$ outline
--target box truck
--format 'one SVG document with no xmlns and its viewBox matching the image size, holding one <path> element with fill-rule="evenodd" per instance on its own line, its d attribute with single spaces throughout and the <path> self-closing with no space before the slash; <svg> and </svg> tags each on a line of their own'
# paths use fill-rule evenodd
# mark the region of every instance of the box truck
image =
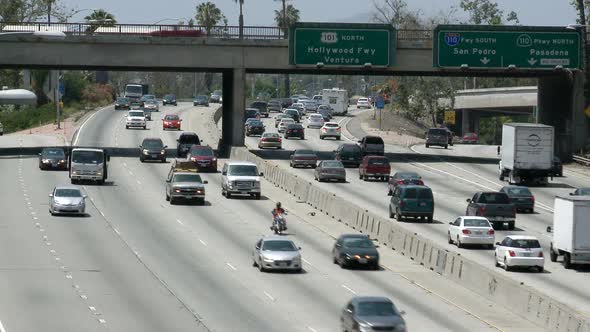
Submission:
<svg viewBox="0 0 590 332">
<path fill-rule="evenodd" d="M 553 175 L 552 171 L 554 152 L 554 128 L 548 125 L 528 123 L 507 123 L 503 125 L 502 132 L 501 160 L 499 166 L 499 178 L 502 182 L 507 177 L 509 184 L 519 184 L 525 182 L 544 184 L 548 183 L 548 177 Z"/>
<path fill-rule="evenodd" d="M 149 85 L 147 84 L 138 84 L 130 83 L 125 85 L 124 97 L 128 98 L 132 104 L 139 104 L 142 96 L 149 93 Z"/>
<path fill-rule="evenodd" d="M 335 88 L 331 89 L 323 89 L 321 101 L 323 105 L 327 105 L 331 107 L 332 111 L 332 115 L 346 115 L 348 111 L 348 94 L 347 90 Z"/>
<path fill-rule="evenodd" d="M 553 226 L 547 227 L 547 231 L 553 234 L 550 249 L 550 260 L 556 263 L 558 256 L 563 256 L 563 265 L 566 269 L 570 269 L 575 264 L 590 264 L 590 217 L 590 196 L 573 196 L 565 197 L 557 196 L 554 203 Z"/>
</svg>

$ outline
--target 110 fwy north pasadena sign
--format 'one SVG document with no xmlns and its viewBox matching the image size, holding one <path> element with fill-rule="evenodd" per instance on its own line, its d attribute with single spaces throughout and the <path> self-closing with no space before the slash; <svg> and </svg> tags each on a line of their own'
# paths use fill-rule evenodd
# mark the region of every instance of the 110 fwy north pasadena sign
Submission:
<svg viewBox="0 0 590 332">
<path fill-rule="evenodd" d="M 316 66 L 320 65 L 341 67 L 360 66 L 371 66 L 384 67 L 393 65 L 395 49 L 395 30 L 390 25 L 372 24 L 303 23 L 297 23 L 290 28 L 289 49 L 290 65 L 311 65 Z"/>
<path fill-rule="evenodd" d="M 581 68 L 582 63 L 581 34 L 578 30 L 555 27 L 492 26 L 463 26 L 457 25 L 449 26 L 441 25 L 436 28 L 434 35 L 433 61 L 435 67 L 452 68 L 479 68 L 500 69 L 504 68 L 527 69 L 555 69 L 558 65 L 563 68 L 576 69 Z"/>
</svg>

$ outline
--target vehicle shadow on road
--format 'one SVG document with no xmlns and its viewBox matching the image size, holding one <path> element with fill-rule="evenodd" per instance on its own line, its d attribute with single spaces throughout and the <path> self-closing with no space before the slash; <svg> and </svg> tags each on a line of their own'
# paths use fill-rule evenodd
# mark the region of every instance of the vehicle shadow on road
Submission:
<svg viewBox="0 0 590 332">
<path fill-rule="evenodd" d="M 86 220 L 84 219 L 89 219 L 93 216 L 92 215 L 88 213 L 86 213 L 82 215 L 68 214 L 56 214 L 52 217 L 58 219 L 56 220 L 62 222 L 60 221 L 67 222 L 74 221 L 82 219 L 82 221 L 89 221 L 91 220 Z"/>
<path fill-rule="evenodd" d="M 104 186 L 111 187 L 117 187 L 118 185 L 113 181 L 105 181 L 102 185 L 95 182 L 90 181 L 88 182 L 80 182 L 77 184 L 88 186 L 93 186 L 100 187 Z"/>
<path fill-rule="evenodd" d="M 536 186 L 530 185 L 530 187 L 537 187 L 554 188 L 559 188 L 570 189 L 574 189 L 576 188 L 572 186 L 564 183 L 549 183 L 545 185 L 534 185 Z"/>
</svg>

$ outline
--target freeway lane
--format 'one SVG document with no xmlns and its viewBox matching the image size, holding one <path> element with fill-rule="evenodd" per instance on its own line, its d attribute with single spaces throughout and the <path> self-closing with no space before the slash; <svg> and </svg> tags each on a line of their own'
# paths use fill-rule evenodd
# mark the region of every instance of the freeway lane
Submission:
<svg viewBox="0 0 590 332">
<path fill-rule="evenodd" d="M 389 271 L 343 271 L 331 263 L 330 250 L 334 239 L 292 215 L 289 220 L 295 241 L 303 247 L 303 254 L 307 261 L 304 274 L 261 274 L 251 266 L 250 252 L 256 239 L 269 231 L 271 200 L 225 199 L 220 194 L 220 174 L 204 174 L 204 178 L 209 180 L 207 204 L 203 206 L 181 205 L 172 206 L 164 200 L 163 181 L 168 171 L 169 164 L 149 163 L 142 164 L 135 158 L 112 158 L 110 173 L 111 186 L 85 186 L 95 204 L 144 263 L 192 310 L 212 329 L 218 331 L 243 330 L 272 331 L 276 330 L 295 331 L 334 331 L 338 325 L 338 316 L 343 304 L 354 294 L 383 294 L 394 298 L 400 307 L 409 312 L 407 318 L 411 327 L 420 330 L 477 331 L 489 330 L 489 326 L 460 309 L 426 293 L 407 280 Z M 178 132 L 162 132 L 158 119 L 149 124 L 149 131 L 120 129 L 121 113 L 110 112 L 110 116 L 98 117 L 87 124 L 79 139 L 87 144 L 92 144 L 92 140 L 84 141 L 85 134 L 111 145 L 116 138 L 120 146 L 136 147 L 144 136 L 159 136 L 170 146 L 178 136 Z M 267 196 L 279 191 L 265 183 L 263 189 Z M 200 115 L 199 111 L 186 109 L 181 116 Z M 525 321 L 516 325 L 531 328 Z M 503 310 L 492 306 L 491 311 Z"/>
<path fill-rule="evenodd" d="M 465 199 L 471 197 L 477 190 L 498 190 L 503 184 L 497 181 L 495 165 L 435 162 L 423 162 L 397 159 L 391 161 L 392 171 L 416 171 L 422 175 L 426 184 L 433 189 L 435 197 L 435 224 L 424 224 L 409 222 L 399 223 L 402 227 L 423 235 L 456 252 L 456 247 L 447 244 L 447 224 L 458 216 L 464 214 L 466 205 Z M 586 313 L 590 312 L 590 291 L 574 286 L 587 282 L 588 278 L 584 271 L 566 270 L 559 263 L 551 263 L 547 258 L 546 263 L 547 270 L 544 274 L 526 273 L 506 273 L 508 276 L 532 286 Z M 353 202 L 386 217 L 389 199 L 385 183 L 370 181 L 366 182 L 358 179 L 358 169 L 347 169 L 347 183 L 314 183 L 319 186 Z M 555 185 L 551 187 L 533 188 L 538 202 L 547 208 L 537 208 L 536 214 L 519 214 L 517 218 L 517 230 L 513 232 L 505 231 L 498 231 L 497 239 L 508 233 L 526 233 L 538 236 L 544 248 L 549 248 L 549 238 L 545 232 L 545 227 L 552 224 L 552 196 L 569 192 L 568 187 L 573 184 L 580 185 L 577 179 L 565 179 L 556 180 L 557 184 L 565 180 L 564 185 Z M 330 140 L 319 140 L 317 129 L 306 129 L 306 140 L 302 141 L 297 139 L 283 140 L 283 148 L 287 150 L 302 148 L 328 152 L 334 150 L 341 142 Z M 461 249 L 461 254 L 493 269 L 493 250 L 477 250 Z M 290 169 L 295 174 L 313 183 L 313 171 L 309 169 Z M 246 145 L 255 150 L 259 138 L 251 137 L 246 139 Z M 275 131 L 273 119 L 264 120 L 269 131 Z M 289 170 L 289 160 L 277 160 L 278 164 Z M 281 152 L 266 151 L 265 155 L 272 159 Z M 453 152 L 442 149 L 427 149 L 433 151 L 448 154 Z M 477 147 L 472 150 L 465 153 L 477 153 Z M 461 151 L 464 147 L 456 146 L 454 148 Z M 343 121 L 343 118 L 336 118 L 337 121 Z"/>
</svg>

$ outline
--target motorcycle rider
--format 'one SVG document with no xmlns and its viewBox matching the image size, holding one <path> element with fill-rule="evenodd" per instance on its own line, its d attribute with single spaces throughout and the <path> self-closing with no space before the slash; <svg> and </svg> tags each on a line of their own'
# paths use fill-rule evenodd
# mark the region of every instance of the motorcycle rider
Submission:
<svg viewBox="0 0 590 332">
<path fill-rule="evenodd" d="M 272 211 L 273 221 L 273 225 L 274 227 L 276 220 L 275 222 L 276 217 L 285 213 L 285 211 L 282 207 L 281 202 L 277 202 L 275 207 Z M 287 230 L 287 227 L 286 220 L 283 216 L 283 220 L 285 225 L 285 230 Z M 272 230 L 272 225 L 271 228 Z"/>
</svg>

